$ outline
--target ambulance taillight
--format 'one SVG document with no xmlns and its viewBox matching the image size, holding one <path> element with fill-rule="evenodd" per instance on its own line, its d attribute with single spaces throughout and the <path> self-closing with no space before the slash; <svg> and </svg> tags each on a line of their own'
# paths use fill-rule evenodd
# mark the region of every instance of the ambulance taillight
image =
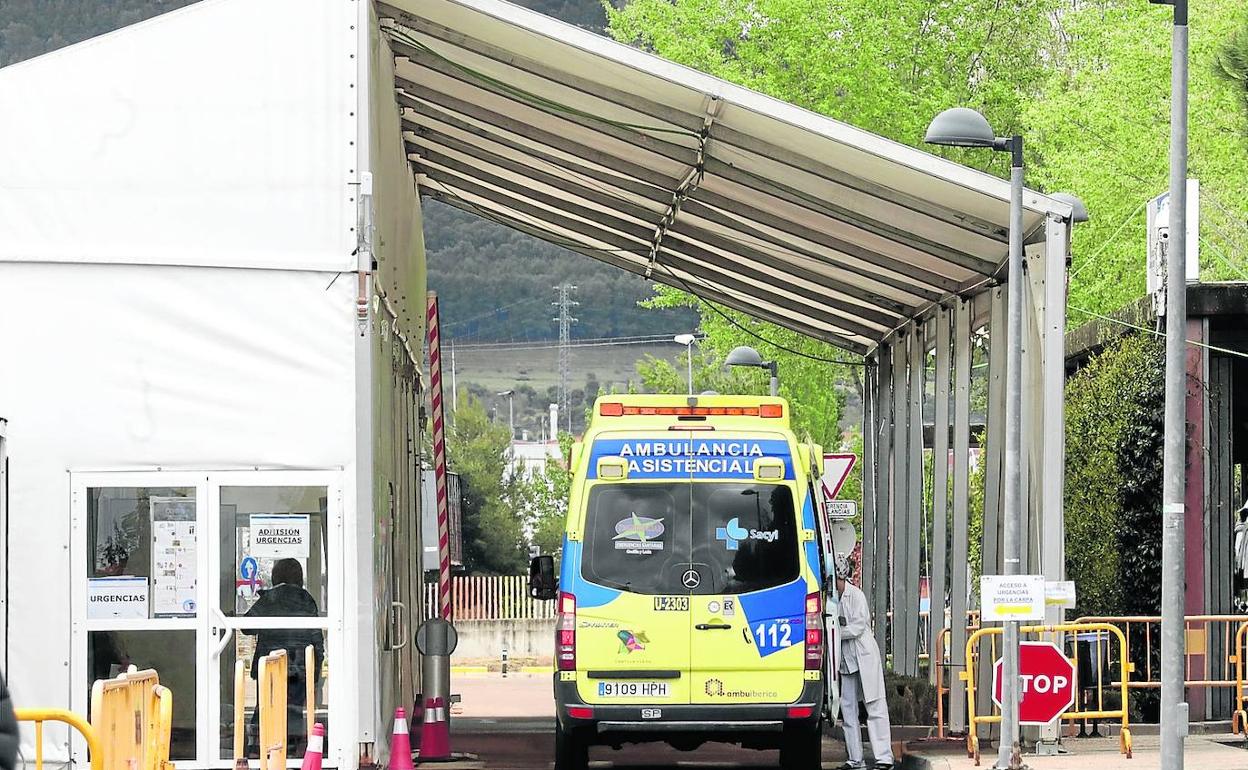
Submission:
<svg viewBox="0 0 1248 770">
<path fill-rule="evenodd" d="M 817 591 L 807 595 L 805 619 L 806 630 L 805 647 L 805 670 L 821 670 L 823 665 L 823 649 L 824 641 L 821 594 Z"/>
<path fill-rule="evenodd" d="M 576 600 L 574 595 L 566 592 L 561 592 L 558 601 L 558 610 L 556 626 L 556 653 L 557 669 L 561 671 L 576 671 Z"/>
</svg>

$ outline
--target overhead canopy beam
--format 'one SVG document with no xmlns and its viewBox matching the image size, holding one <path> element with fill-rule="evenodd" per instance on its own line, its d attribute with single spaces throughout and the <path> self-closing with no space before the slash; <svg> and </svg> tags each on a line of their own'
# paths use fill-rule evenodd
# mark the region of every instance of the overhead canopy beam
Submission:
<svg viewBox="0 0 1248 770">
<path fill-rule="evenodd" d="M 987 291 L 1000 276 L 1009 219 L 1008 186 L 1004 181 L 797 108 L 497 0 L 386 0 L 377 6 L 384 41 L 394 58 L 395 96 L 422 192 L 499 221 L 522 224 L 526 232 L 715 301 L 859 353 L 869 351 L 900 328 L 932 318 L 938 305 Z M 1042 232 L 1045 215 L 1069 216 L 1069 206 L 1028 190 L 1023 200 L 1026 232 Z"/>
</svg>

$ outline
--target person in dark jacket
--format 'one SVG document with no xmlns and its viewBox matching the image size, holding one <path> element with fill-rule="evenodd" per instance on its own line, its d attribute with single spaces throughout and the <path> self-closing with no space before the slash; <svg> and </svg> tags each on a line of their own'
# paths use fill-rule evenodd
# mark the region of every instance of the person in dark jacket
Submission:
<svg viewBox="0 0 1248 770">
<path fill-rule="evenodd" d="M 306 737 L 305 711 L 307 677 L 311 675 L 314 687 L 319 686 L 319 676 L 324 655 L 324 642 L 322 629 L 260 629 L 241 631 L 257 638 L 250 674 L 258 683 L 260 658 L 276 650 L 286 650 L 288 667 L 287 692 L 287 737 L 288 756 L 300 756 Z M 296 559 L 288 558 L 275 561 L 271 577 L 273 587 L 262 592 L 258 600 L 246 613 L 246 617 L 318 617 L 319 609 L 314 597 L 305 589 L 302 566 Z M 248 742 L 254 752 L 249 756 L 258 757 L 258 712 L 253 712 Z M 314 666 L 312 671 L 306 671 L 305 649 L 309 644 L 314 648 Z"/>
<path fill-rule="evenodd" d="M 14 770 L 19 746 L 19 732 L 10 695 L 2 673 L 0 673 L 0 770 Z"/>
</svg>

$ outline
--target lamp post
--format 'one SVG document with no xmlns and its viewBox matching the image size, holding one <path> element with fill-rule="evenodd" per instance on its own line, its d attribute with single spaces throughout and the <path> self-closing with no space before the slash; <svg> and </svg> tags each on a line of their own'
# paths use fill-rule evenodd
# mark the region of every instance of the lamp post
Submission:
<svg viewBox="0 0 1248 770">
<path fill-rule="evenodd" d="M 769 391 L 771 396 L 777 396 L 779 387 L 777 362 L 773 360 L 769 361 L 764 361 L 758 351 L 748 346 L 738 346 L 729 353 L 725 363 L 729 366 L 735 366 L 763 368 L 768 370 L 770 374 Z"/>
<path fill-rule="evenodd" d="M 925 142 L 943 146 L 989 148 L 995 151 L 1010 153 L 1011 161 L 1008 257 L 1006 395 L 1005 412 L 1005 526 L 1003 535 L 1004 571 L 1007 576 L 1022 574 L 1020 538 L 1022 515 L 1021 480 L 1021 378 L 1023 265 L 1022 254 L 1022 201 L 1024 170 L 1022 136 L 997 137 L 985 117 L 973 109 L 957 107 L 943 111 L 932 120 L 925 135 Z M 1007 621 L 1004 630 L 1002 688 L 1002 724 L 996 768 L 1016 768 L 1019 740 L 1019 622 Z"/>
<path fill-rule="evenodd" d="M 681 334 L 676 336 L 672 339 L 675 343 L 686 346 L 687 352 L 688 386 L 688 395 L 693 396 L 692 350 L 692 346 L 696 340 L 695 334 Z"/>
<path fill-rule="evenodd" d="M 507 397 L 509 406 L 509 442 L 514 440 L 515 435 L 514 428 L 514 390 L 510 389 L 496 394 L 501 397 Z"/>
<path fill-rule="evenodd" d="M 1188 0 L 1149 0 L 1154 3 L 1173 5 L 1171 88 L 1169 237 L 1166 265 L 1166 327 L 1162 515 L 1161 616 L 1161 767 L 1167 770 L 1181 770 L 1184 766 L 1184 738 L 1188 731 L 1188 705 L 1185 701 L 1185 613 L 1186 379 L 1186 293 L 1188 102 Z"/>
</svg>

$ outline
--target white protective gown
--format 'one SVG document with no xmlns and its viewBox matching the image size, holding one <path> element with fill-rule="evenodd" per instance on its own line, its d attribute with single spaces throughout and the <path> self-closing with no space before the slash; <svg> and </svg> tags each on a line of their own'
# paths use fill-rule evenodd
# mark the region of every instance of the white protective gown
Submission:
<svg viewBox="0 0 1248 770">
<path fill-rule="evenodd" d="M 840 671 L 842 716 L 849 764 L 856 767 L 864 767 L 859 712 L 859 703 L 865 703 L 867 712 L 867 727 L 875 763 L 891 765 L 894 761 L 891 749 L 891 732 L 889 723 L 881 656 L 870 623 L 870 617 L 866 597 L 860 589 L 847 582 L 839 598 L 839 614 L 844 620 L 840 627 L 841 649 Z"/>
</svg>

